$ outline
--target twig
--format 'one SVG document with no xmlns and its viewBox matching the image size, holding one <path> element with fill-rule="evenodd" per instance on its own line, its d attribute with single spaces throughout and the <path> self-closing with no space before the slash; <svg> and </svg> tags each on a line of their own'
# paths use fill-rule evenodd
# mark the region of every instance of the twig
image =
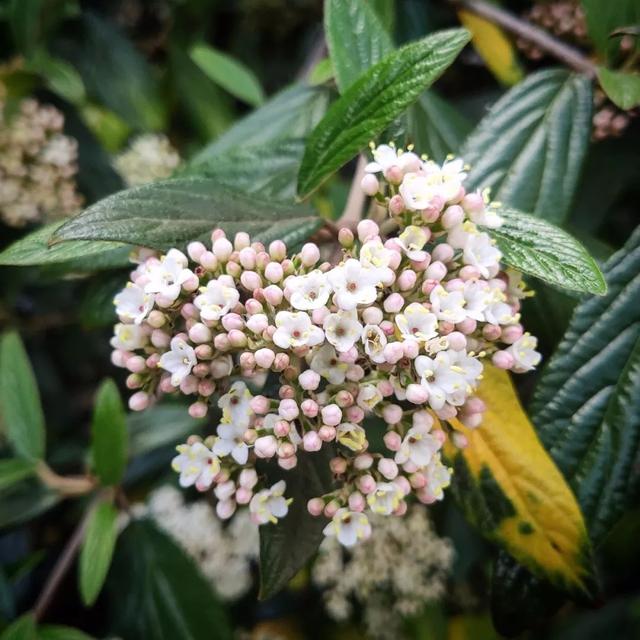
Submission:
<svg viewBox="0 0 640 640">
<path fill-rule="evenodd" d="M 360 186 L 360 184 L 365 173 L 366 158 L 360 154 L 351 184 L 346 204 L 342 214 L 336 222 L 337 228 L 347 227 L 354 230 L 361 218 L 362 211 L 366 196 Z"/>
<path fill-rule="evenodd" d="M 51 489 L 57 491 L 67 497 L 72 497 L 85 495 L 93 490 L 96 486 L 96 481 L 92 477 L 86 476 L 61 476 L 51 469 L 45 462 L 42 461 L 38 464 L 36 472 L 41 482 Z"/>
<path fill-rule="evenodd" d="M 534 44 L 540 49 L 545 51 L 575 70 L 593 77 L 596 73 L 596 67 L 594 63 L 576 49 L 561 42 L 553 37 L 546 31 L 484 0 L 450 0 L 455 5 L 477 15 Z"/>
</svg>

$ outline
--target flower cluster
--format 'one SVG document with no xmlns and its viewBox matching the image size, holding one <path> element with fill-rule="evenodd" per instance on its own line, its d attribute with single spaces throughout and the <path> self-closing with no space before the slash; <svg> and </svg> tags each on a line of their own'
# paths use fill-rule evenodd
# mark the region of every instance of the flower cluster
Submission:
<svg viewBox="0 0 640 640">
<path fill-rule="evenodd" d="M 112 340 L 114 364 L 129 369 L 130 408 L 141 411 L 161 394 L 177 392 L 193 397 L 189 413 L 203 418 L 216 402 L 222 415 L 216 433 L 203 441 L 195 436 L 179 447 L 173 464 L 182 485 L 215 492 L 218 516 L 229 518 L 239 505 L 247 505 L 256 524 L 274 523 L 286 515 L 290 504 L 284 480 L 270 486 L 256 462 L 274 460 L 285 471 L 296 467 L 299 455 L 330 450 L 330 466 L 338 488 L 308 501 L 309 513 L 331 519 L 323 531 L 348 547 L 371 535 L 370 514 L 403 516 L 410 494 L 426 505 L 442 498 L 452 471 L 442 462 L 440 451 L 448 436 L 456 446 L 465 446 L 464 436 L 449 423 L 455 418 L 471 429 L 480 426 L 485 404 L 475 394 L 487 358 L 500 368 L 524 373 L 540 361 L 535 338 L 524 332 L 519 320 L 520 299 L 526 294 L 519 275 L 500 268 L 501 253 L 483 228 L 502 224 L 497 208 L 488 204 L 486 194 L 465 192 L 463 162 L 450 160 L 442 166 L 387 145 L 375 148 L 361 188 L 389 211 L 384 225 L 394 231 L 386 240 L 373 219 L 359 222 L 356 235 L 346 228 L 338 233 L 343 255 L 336 265 L 320 261 L 320 249 L 311 242 L 289 258 L 284 243 L 274 240 L 268 248 L 239 232 L 231 242 L 220 229 L 213 232 L 211 248 L 198 241 L 189 244 L 186 255 L 174 248 L 161 258 L 149 257 L 136 268 L 126 288 L 114 298 L 119 322 Z M 367 416 L 376 416 L 385 422 L 384 453 L 369 451 Z M 275 392 L 253 395 L 246 383 L 256 391 L 275 387 Z"/>
<path fill-rule="evenodd" d="M 80 208 L 82 200 L 76 189 L 75 176 L 77 172 L 77 141 L 63 134 L 64 116 L 52 106 L 43 106 L 31 98 L 20 101 L 17 112 L 9 117 L 0 89 L 0 218 L 9 226 L 20 227 L 30 223 L 52 220 L 72 214 Z"/>
<path fill-rule="evenodd" d="M 146 184 L 169 177 L 181 163 L 181 157 L 171 144 L 168 138 L 162 134 L 145 134 L 136 137 L 130 144 L 128 148 L 117 156 L 114 161 L 115 167 L 126 183 L 130 187 Z"/>
<path fill-rule="evenodd" d="M 370 539 L 345 554 L 336 539 L 328 538 L 323 542 L 311 573 L 312 581 L 322 589 L 327 612 L 336 621 L 348 620 L 353 611 L 353 600 L 360 605 L 368 636 L 382 640 L 403 638 L 402 623 L 406 617 L 419 614 L 427 603 L 437 601 L 445 594 L 446 581 L 453 559 L 453 548 L 449 540 L 439 537 L 433 529 L 424 506 L 412 505 L 403 520 L 376 515 L 372 517 L 373 531 Z"/>
</svg>

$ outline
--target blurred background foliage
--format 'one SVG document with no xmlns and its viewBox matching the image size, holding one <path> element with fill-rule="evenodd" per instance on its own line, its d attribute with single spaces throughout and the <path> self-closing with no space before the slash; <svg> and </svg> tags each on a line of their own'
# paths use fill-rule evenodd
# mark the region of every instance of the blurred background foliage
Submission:
<svg viewBox="0 0 640 640">
<path fill-rule="evenodd" d="M 156 177 L 170 174 L 180 158 L 224 180 L 226 173 L 246 171 L 245 190 L 267 189 L 281 198 L 291 197 L 304 137 L 318 121 L 336 90 L 323 39 L 321 0 L 0 0 L 0 74 L 5 112 L 11 115 L 27 97 L 57 108 L 64 116 L 64 134 L 77 141 L 77 189 L 86 205 L 146 177 L 133 175 L 148 151 L 139 146 L 132 160 L 124 155 L 141 135 L 162 134 L 166 162 Z M 336 624 L 325 612 L 319 592 L 303 572 L 284 593 L 259 603 L 255 585 L 231 606 L 223 605 L 170 538 L 137 524 L 121 538 L 105 589 L 92 608 L 83 608 L 74 571 L 67 574 L 46 610 L 45 623 L 74 626 L 96 637 L 153 638 L 227 638 L 235 628 L 252 638 L 365 638 L 358 606 L 349 622 Z M 48 466 L 64 477 L 85 473 L 90 455 L 90 428 L 96 390 L 104 378 L 111 375 L 109 337 L 114 317 L 111 300 L 125 278 L 127 252 L 119 251 L 99 269 L 98 263 L 30 268 L 0 268 L 0 327 L 19 329 L 36 376 L 46 420 Z M 440 0 L 371 0 L 371 4 L 398 44 L 462 23 L 474 33 L 474 40 L 437 85 L 437 94 L 425 95 L 408 116 L 418 149 L 426 148 L 438 158 L 458 149 L 463 139 L 508 89 L 538 70 L 561 65 L 523 39 L 514 38 L 493 25 Z M 640 119 L 634 109 L 621 110 L 596 86 L 593 105 L 591 141 L 565 223 L 602 262 L 622 246 L 637 225 L 640 196 Z M 25 473 L 22 480 L 0 483 L 0 624 L 5 626 L 33 605 L 90 498 L 65 499 Z M 494 550 L 469 527 L 451 499 L 431 509 L 438 534 L 451 540 L 456 554 L 444 597 L 405 621 L 407 637 L 418 639 L 486 639 L 499 637 L 491 624 L 489 589 Z M 640 637 L 640 552 L 640 506 L 637 502 L 603 543 L 598 559 L 605 597 L 596 607 L 567 604 L 550 620 L 531 612 L 534 627 L 525 638 L 591 639 Z M 634 3 L 610 0 L 607 20 L 588 24 L 578 2 L 504 0 L 497 4 L 582 50 L 585 57 L 613 69 L 638 68 L 637 14 L 608 15 Z M 151 489 L 167 480 L 172 446 L 197 427 L 184 411 L 169 404 L 128 418 L 130 463 L 116 499 L 128 505 L 144 500 Z M 524 308 L 528 328 L 540 337 L 545 357 L 552 353 L 566 329 L 577 299 L 542 284 Z M 316 194 L 314 202 L 324 217 L 336 220 L 347 203 L 352 166 Z M 38 226 L 30 222 L 18 228 L 0 222 L 0 250 Z M 256 184 L 255 164 L 277 162 L 278 170 L 267 184 Z M 71 632 L 40 627 L 37 637 L 72 637 Z M 526 400 L 535 380 L 532 375 L 519 390 Z M 16 638 L 32 637 L 27 619 Z M 185 618 L 180 624 L 166 612 L 174 608 Z M 611 26 L 622 30 L 611 39 Z"/>
</svg>

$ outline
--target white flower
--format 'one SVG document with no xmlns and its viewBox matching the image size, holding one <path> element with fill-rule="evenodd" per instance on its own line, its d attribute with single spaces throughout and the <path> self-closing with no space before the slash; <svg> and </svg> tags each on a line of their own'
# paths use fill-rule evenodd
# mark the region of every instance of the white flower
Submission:
<svg viewBox="0 0 640 640">
<path fill-rule="evenodd" d="M 243 465 L 247 463 L 249 450 L 242 437 L 245 430 L 245 427 L 234 424 L 226 423 L 221 423 L 217 428 L 218 437 L 215 442 L 212 449 L 217 456 L 222 457 L 230 455 L 238 464 Z"/>
<path fill-rule="evenodd" d="M 335 514 L 331 522 L 324 528 L 323 532 L 325 536 L 336 536 L 337 540 L 343 545 L 347 547 L 351 547 L 359 541 L 366 540 L 371 534 L 371 528 L 367 516 L 363 513 L 349 511 L 347 508 L 340 508 Z"/>
<path fill-rule="evenodd" d="M 421 378 L 421 384 L 425 387 L 429 394 L 428 402 L 434 410 L 441 410 L 446 402 L 458 398 L 459 393 L 464 393 L 469 386 L 464 376 L 459 372 L 454 371 L 451 365 L 451 351 L 441 351 L 433 358 L 426 356 L 419 356 L 414 360 L 416 371 Z"/>
<path fill-rule="evenodd" d="M 380 279 L 383 283 L 389 283 L 393 276 L 393 272 L 389 267 L 392 256 L 392 251 L 384 247 L 380 238 L 378 237 L 364 243 L 360 249 L 359 255 L 359 259 L 362 265 L 366 268 L 377 269 Z"/>
<path fill-rule="evenodd" d="M 422 342 L 428 341 L 436 335 L 437 319 L 435 315 L 429 311 L 420 303 L 414 302 L 407 306 L 401 314 L 396 315 L 395 321 L 404 339 L 413 339 Z"/>
<path fill-rule="evenodd" d="M 253 413 L 250 406 L 252 395 L 246 385 L 243 381 L 236 381 L 227 393 L 220 397 L 218 401 L 218 406 L 223 412 L 223 422 L 245 429 L 249 426 L 250 420 Z"/>
<path fill-rule="evenodd" d="M 484 208 L 480 211 L 469 211 L 468 215 L 469 218 L 474 224 L 490 228 L 499 228 L 504 222 L 498 213 L 497 208 L 489 206 Z"/>
<path fill-rule="evenodd" d="M 328 272 L 327 276 L 336 293 L 335 300 L 339 308 L 346 311 L 355 310 L 358 304 L 370 305 L 376 300 L 377 294 L 376 285 L 381 282 L 381 275 L 378 270 L 364 267 L 358 260 L 348 259 L 342 266 L 336 267 Z"/>
<path fill-rule="evenodd" d="M 506 272 L 508 279 L 507 290 L 506 292 L 510 299 L 523 299 L 534 294 L 526 289 L 526 283 L 524 282 L 522 273 L 513 269 L 507 268 Z"/>
<path fill-rule="evenodd" d="M 485 318 L 485 311 L 492 300 L 492 291 L 485 280 L 470 280 L 465 283 L 462 291 L 465 303 L 464 308 L 467 317 L 471 318 L 477 321 L 483 321 Z"/>
<path fill-rule="evenodd" d="M 141 326 L 134 324 L 123 324 L 119 323 L 114 326 L 114 335 L 110 342 L 111 346 L 116 349 L 120 349 L 128 351 L 132 351 L 144 347 L 147 342 L 147 334 Z"/>
<path fill-rule="evenodd" d="M 444 465 L 441 461 L 440 455 L 435 455 L 424 472 L 427 478 L 427 484 L 423 491 L 431 496 L 432 501 L 442 500 L 444 496 L 443 490 L 450 485 L 452 470 Z"/>
<path fill-rule="evenodd" d="M 495 299 L 489 304 L 484 313 L 485 321 L 492 324 L 501 325 L 507 325 L 516 323 L 519 319 L 519 314 L 513 312 L 511 306 L 504 302 L 504 295 L 496 289 L 496 294 L 500 294 L 499 298 Z"/>
<path fill-rule="evenodd" d="M 385 362 L 385 358 L 383 354 L 384 347 L 387 345 L 387 337 L 378 325 L 368 324 L 363 327 L 361 339 L 364 345 L 365 352 L 374 363 L 381 363 Z"/>
<path fill-rule="evenodd" d="M 476 267 L 482 276 L 486 278 L 492 277 L 496 275 L 499 269 L 499 263 L 502 257 L 502 254 L 488 235 L 484 233 L 476 233 L 469 236 L 464 246 L 463 253 L 463 261 L 467 264 Z"/>
<path fill-rule="evenodd" d="M 172 385 L 177 386 L 189 375 L 194 365 L 197 364 L 197 360 L 194 349 L 181 338 L 176 336 L 171 341 L 170 346 L 171 350 L 162 355 L 158 364 L 162 368 L 170 372 Z"/>
<path fill-rule="evenodd" d="M 438 188 L 438 180 L 432 176 L 419 173 L 410 172 L 405 174 L 402 183 L 398 189 L 407 209 L 412 210 L 421 210 L 427 208 L 434 196 L 439 195 Z"/>
<path fill-rule="evenodd" d="M 340 423 L 336 429 L 337 434 L 336 438 L 339 443 L 353 451 L 361 451 L 367 445 L 365 430 L 359 425 L 351 423 Z"/>
<path fill-rule="evenodd" d="M 176 300 L 180 294 L 182 284 L 193 276 L 193 272 L 186 268 L 188 263 L 188 259 L 183 253 L 176 249 L 171 249 L 167 254 L 161 257 L 160 261 L 153 261 L 147 269 L 148 282 L 145 286 L 145 292 L 148 293 L 158 294 L 168 302 L 172 302 Z"/>
<path fill-rule="evenodd" d="M 148 314 L 152 308 L 154 303 L 153 296 L 147 293 L 139 286 L 130 281 L 123 290 L 115 296 L 114 301 L 116 312 L 121 320 L 128 320 L 132 321 L 136 324 L 140 324 Z"/>
<path fill-rule="evenodd" d="M 281 480 L 273 485 L 270 489 L 265 489 L 258 492 L 252 499 L 249 506 L 251 517 L 253 522 L 260 525 L 270 522 L 276 524 L 279 518 L 286 516 L 288 512 L 288 506 L 291 501 L 283 497 L 286 486 L 285 480 Z"/>
<path fill-rule="evenodd" d="M 335 349 L 330 344 L 324 344 L 314 352 L 310 362 L 310 368 L 317 373 L 329 381 L 330 384 L 342 384 L 345 380 L 348 364 L 340 361 L 337 356 Z"/>
<path fill-rule="evenodd" d="M 420 426 L 413 426 L 406 434 L 402 442 L 400 450 L 395 454 L 395 463 L 402 464 L 409 461 L 419 467 L 423 467 L 428 465 L 434 455 L 441 447 L 441 442 L 430 433 L 426 427 Z"/>
<path fill-rule="evenodd" d="M 325 305 L 329 298 L 331 292 L 331 288 L 326 275 L 319 270 L 315 270 L 307 274 L 289 278 L 286 283 L 291 292 L 290 302 L 295 309 L 302 310 L 310 310 L 319 308 Z"/>
<path fill-rule="evenodd" d="M 273 336 L 273 342 L 279 347 L 285 349 L 293 347 L 308 346 L 313 346 L 321 343 L 324 338 L 324 333 L 320 328 L 312 324 L 311 320 L 308 314 L 304 312 L 293 312 L 281 311 L 276 314 L 275 323 L 277 329 Z"/>
<path fill-rule="evenodd" d="M 356 400 L 358 406 L 365 410 L 372 410 L 383 398 L 383 397 L 377 386 L 370 384 L 366 384 L 361 387 Z"/>
<path fill-rule="evenodd" d="M 525 372 L 534 369 L 540 362 L 542 357 L 540 353 L 535 350 L 537 346 L 537 338 L 533 337 L 529 333 L 525 333 L 522 337 L 505 350 L 513 356 L 515 363 L 514 370 L 521 372 Z"/>
<path fill-rule="evenodd" d="M 471 236 L 476 235 L 480 233 L 475 224 L 467 220 L 448 230 L 447 237 L 447 242 L 455 249 L 463 249 Z"/>
<path fill-rule="evenodd" d="M 399 236 L 396 241 L 401 247 L 404 253 L 408 256 L 410 260 L 418 261 L 422 261 L 426 259 L 427 253 L 423 248 L 427 241 L 427 235 L 423 228 L 412 225 L 408 225 L 405 229 Z"/>
<path fill-rule="evenodd" d="M 367 496 L 367 502 L 372 512 L 381 515 L 390 515 L 395 511 L 404 497 L 404 493 L 396 484 L 389 482 L 378 482 L 375 490 Z"/>
<path fill-rule="evenodd" d="M 214 453 L 201 442 L 196 442 L 193 444 L 182 444 L 176 447 L 179 454 L 172 461 L 172 466 L 173 470 L 180 474 L 179 482 L 182 487 L 189 487 L 195 485 L 198 490 L 203 491 L 207 489 L 211 486 L 213 479 L 220 471 L 220 462 Z"/>
<path fill-rule="evenodd" d="M 396 149 L 388 145 L 380 145 L 372 151 L 374 161 L 367 164 L 364 170 L 369 173 L 376 173 L 384 171 L 394 166 L 400 166 L 400 162 L 398 157 L 398 153 Z"/>
<path fill-rule="evenodd" d="M 464 163 L 462 159 L 454 159 L 446 161 L 441 167 L 436 163 L 431 160 L 423 164 L 422 170 L 426 175 L 435 192 L 447 202 L 453 199 L 459 192 L 463 182 L 467 175 L 464 171 Z"/>
<path fill-rule="evenodd" d="M 463 378 L 464 384 L 454 386 L 456 387 L 447 394 L 447 402 L 455 406 L 462 406 L 477 385 L 478 381 L 482 374 L 483 366 L 479 359 L 468 355 L 465 351 L 451 351 L 447 353 L 451 370 Z"/>
<path fill-rule="evenodd" d="M 338 311 L 327 316 L 324 321 L 323 326 L 327 341 L 333 345 L 337 351 L 342 352 L 348 351 L 362 335 L 363 328 L 357 317 L 357 313 L 354 311 Z"/>
<path fill-rule="evenodd" d="M 432 307 L 432 311 L 438 319 L 455 324 L 464 320 L 466 316 L 465 308 L 465 298 L 462 291 L 454 291 L 450 292 L 446 291 L 442 285 L 438 285 L 430 292 L 430 300 Z"/>
<path fill-rule="evenodd" d="M 195 298 L 194 303 L 199 310 L 202 319 L 208 321 L 217 321 L 234 307 L 238 303 L 240 295 L 235 286 L 230 286 L 226 280 L 218 279 L 209 281 L 206 286 L 200 288 L 201 293 Z"/>
</svg>

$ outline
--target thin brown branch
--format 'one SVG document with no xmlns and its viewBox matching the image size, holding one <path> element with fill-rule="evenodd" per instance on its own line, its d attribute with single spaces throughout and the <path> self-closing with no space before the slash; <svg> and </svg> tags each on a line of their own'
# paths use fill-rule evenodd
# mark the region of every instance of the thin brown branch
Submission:
<svg viewBox="0 0 640 640">
<path fill-rule="evenodd" d="M 596 65 L 578 50 L 558 40 L 542 29 L 508 12 L 496 5 L 490 3 L 485 0 L 450 0 L 453 4 L 459 8 L 470 12 L 489 21 L 526 40 L 559 60 L 569 67 L 595 78 L 596 70 Z M 608 0 L 612 3 L 616 0 Z"/>
<path fill-rule="evenodd" d="M 62 494 L 66 497 L 75 497 L 88 494 L 95 489 L 96 485 L 95 479 L 89 476 L 61 476 L 51 469 L 45 462 L 41 461 L 38 465 L 37 470 L 37 474 L 42 483 L 49 488 Z"/>
<path fill-rule="evenodd" d="M 346 204 L 342 214 L 336 222 L 338 228 L 348 227 L 354 231 L 361 218 L 362 212 L 366 197 L 360 185 L 365 174 L 366 158 L 361 154 L 358 159 L 357 165 L 352 180 Z"/>
</svg>

